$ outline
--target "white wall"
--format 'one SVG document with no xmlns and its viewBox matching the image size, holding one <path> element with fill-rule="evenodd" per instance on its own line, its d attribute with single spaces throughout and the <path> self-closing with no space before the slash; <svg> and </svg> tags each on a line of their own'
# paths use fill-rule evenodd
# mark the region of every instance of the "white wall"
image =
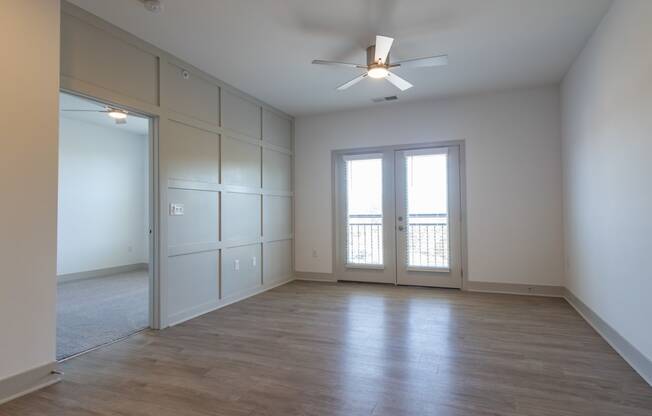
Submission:
<svg viewBox="0 0 652 416">
<path fill-rule="evenodd" d="M 0 379 L 53 362 L 55 358 L 55 317 L 56 226 L 57 192 L 57 155 L 59 60 L 59 0 L 5 0 L 0 7 L 0 27 L 4 41 L 0 50 L 0 93 L 0 188 L 3 192 L 0 207 Z"/>
<path fill-rule="evenodd" d="M 645 0 L 616 1 L 563 82 L 562 90 L 565 203 L 565 229 L 567 253 L 567 288 L 652 361 L 652 328 L 649 321 L 652 316 L 652 262 L 652 195 L 650 181 L 652 177 L 652 47 L 652 2 Z"/>
<path fill-rule="evenodd" d="M 297 118 L 295 122 L 296 247 L 295 265 L 298 272 L 332 273 L 331 150 L 337 149 L 449 140 L 466 140 L 468 226 L 468 278 L 475 281 L 548 285 L 562 285 L 562 253 L 561 150 L 558 87 L 544 87 L 430 102 L 382 104 L 374 108 Z M 317 257 L 313 257 L 312 249 L 317 250 Z"/>
<path fill-rule="evenodd" d="M 148 167 L 147 136 L 121 130 L 119 126 L 107 127 L 65 117 L 60 119 L 59 156 L 58 246 L 57 261 L 57 274 L 61 275 L 148 262 Z"/>
</svg>

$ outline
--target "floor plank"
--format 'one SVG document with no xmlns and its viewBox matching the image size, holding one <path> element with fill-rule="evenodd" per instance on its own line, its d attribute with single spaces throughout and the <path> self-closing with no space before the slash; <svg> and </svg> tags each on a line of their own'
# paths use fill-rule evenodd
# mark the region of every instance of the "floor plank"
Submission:
<svg viewBox="0 0 652 416">
<path fill-rule="evenodd" d="M 0 415 L 191 415 L 439 415 L 569 416 L 574 415 L 652 415 L 652 390 L 563 299 L 475 293 L 366 284 L 294 282 L 163 331 L 148 331 L 64 362 L 65 379 L 61 383 L 0 406 Z"/>
</svg>

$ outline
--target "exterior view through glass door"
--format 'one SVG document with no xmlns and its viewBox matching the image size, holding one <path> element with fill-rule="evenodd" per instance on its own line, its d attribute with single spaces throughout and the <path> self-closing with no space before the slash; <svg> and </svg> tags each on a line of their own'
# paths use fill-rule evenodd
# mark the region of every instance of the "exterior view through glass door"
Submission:
<svg viewBox="0 0 652 416">
<path fill-rule="evenodd" d="M 458 147 L 397 151 L 395 155 L 396 170 L 397 284 L 448 287 L 461 287 L 460 236 L 460 206 L 459 155 Z"/>
<path fill-rule="evenodd" d="M 460 156 L 459 145 L 451 146 L 413 149 L 385 148 L 375 153 L 342 154 L 337 157 L 336 205 L 337 215 L 336 239 L 337 245 L 335 269 L 339 280 L 460 288 L 462 284 L 461 263 L 461 221 Z"/>
</svg>

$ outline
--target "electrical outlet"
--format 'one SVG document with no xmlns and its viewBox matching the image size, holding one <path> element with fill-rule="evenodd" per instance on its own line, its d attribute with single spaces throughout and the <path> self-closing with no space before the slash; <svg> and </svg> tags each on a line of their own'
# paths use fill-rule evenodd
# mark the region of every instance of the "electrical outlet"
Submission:
<svg viewBox="0 0 652 416">
<path fill-rule="evenodd" d="M 235 271 L 239 271 L 240 269 L 240 263 L 238 259 L 234 260 L 234 269 Z"/>
<path fill-rule="evenodd" d="M 318 254 L 316 249 L 313 249 L 312 252 L 312 257 L 314 258 L 318 258 Z"/>
<path fill-rule="evenodd" d="M 133 252 L 133 248 L 132 246 L 128 246 L 127 249 L 128 252 L 131 253 Z"/>
</svg>

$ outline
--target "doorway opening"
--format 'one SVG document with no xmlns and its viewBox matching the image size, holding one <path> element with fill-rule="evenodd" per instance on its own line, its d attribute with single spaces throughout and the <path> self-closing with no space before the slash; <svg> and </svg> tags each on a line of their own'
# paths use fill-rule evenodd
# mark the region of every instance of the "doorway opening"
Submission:
<svg viewBox="0 0 652 416">
<path fill-rule="evenodd" d="M 461 181 L 461 144 L 405 147 L 389 147 L 342 152 L 334 154 L 336 170 L 336 231 L 335 268 L 339 280 L 455 288 L 462 288 L 462 204 Z"/>
<path fill-rule="evenodd" d="M 152 122 L 150 118 L 79 96 L 60 92 L 57 261 L 57 359 L 61 360 L 118 340 L 150 326 L 151 318 L 152 256 L 152 171 L 151 166 Z"/>
</svg>

